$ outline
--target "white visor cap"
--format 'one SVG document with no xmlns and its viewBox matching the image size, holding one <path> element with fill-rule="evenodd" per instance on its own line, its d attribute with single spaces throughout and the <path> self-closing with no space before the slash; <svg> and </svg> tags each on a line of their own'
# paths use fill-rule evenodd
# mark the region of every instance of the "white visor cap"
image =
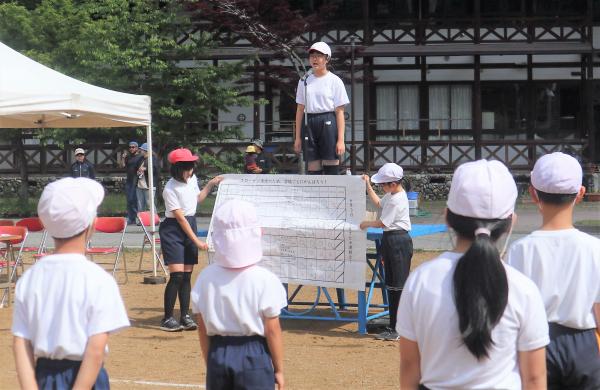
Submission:
<svg viewBox="0 0 600 390">
<path fill-rule="evenodd" d="M 327 55 L 328 58 L 331 58 L 332 54 L 331 50 L 329 46 L 329 45 L 324 42 L 316 42 L 308 49 L 309 53 L 313 51 L 317 51 L 323 54 Z"/>
<path fill-rule="evenodd" d="M 212 219 L 212 238 L 215 251 L 214 259 L 216 264 L 226 268 L 241 268 L 249 266 L 259 262 L 262 258 L 261 229 L 258 222 L 255 206 L 250 202 L 234 199 L 226 202 L 219 207 L 215 212 Z"/>
<path fill-rule="evenodd" d="M 546 193 L 557 194 L 573 194 L 578 193 L 582 185 L 582 168 L 578 161 L 573 157 L 564 153 L 556 152 L 555 153 L 547 154 L 538 159 L 531 174 L 531 184 L 535 189 Z"/>
<path fill-rule="evenodd" d="M 380 168 L 376 174 L 371 177 L 371 182 L 377 184 L 396 182 L 403 178 L 403 169 L 398 165 L 394 163 L 386 163 Z"/>
<path fill-rule="evenodd" d="M 81 233 L 92 224 L 97 215 L 97 209 L 104 197 L 104 188 L 97 182 L 87 178 L 64 178 L 49 184 L 44 188 L 37 207 L 38 216 L 50 236 L 57 238 L 69 238 Z"/>
<path fill-rule="evenodd" d="M 498 161 L 477 160 L 477 161 L 464 163 L 455 170 L 448 197 L 447 206 L 449 210 L 458 215 L 481 219 L 504 219 L 513 214 L 515 202 L 518 194 L 516 184 L 513 177 L 505 165 Z"/>
</svg>

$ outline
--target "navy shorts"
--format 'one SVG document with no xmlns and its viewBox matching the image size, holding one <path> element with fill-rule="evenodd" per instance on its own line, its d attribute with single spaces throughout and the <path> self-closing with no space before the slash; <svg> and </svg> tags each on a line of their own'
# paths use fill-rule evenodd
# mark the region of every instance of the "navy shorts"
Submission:
<svg viewBox="0 0 600 390">
<path fill-rule="evenodd" d="M 266 340 L 260 336 L 211 336 L 207 364 L 206 388 L 212 390 L 244 390 L 274 389 L 275 381 L 273 364 Z"/>
<path fill-rule="evenodd" d="M 549 390 L 560 389 L 574 389 L 583 390 L 600 389 L 600 353 L 595 328 L 586 330 L 572 329 L 556 323 L 549 323 L 549 332 L 551 341 L 546 350 L 547 376 L 547 386 Z"/>
<path fill-rule="evenodd" d="M 35 373 L 36 381 L 40 390 L 72 389 L 81 365 L 81 361 L 65 360 L 57 360 L 42 358 L 38 358 L 36 362 Z M 104 367 L 101 367 L 93 387 L 94 390 L 104 390 L 110 388 L 108 375 Z"/>
<path fill-rule="evenodd" d="M 385 286 L 390 290 L 401 290 L 409 274 L 413 252 L 413 242 L 408 232 L 401 230 L 394 230 L 390 231 L 384 231 L 381 244 L 381 252 L 384 262 Z"/>
<path fill-rule="evenodd" d="M 175 218 L 166 218 L 160 223 L 159 232 L 161 249 L 165 265 L 174 264 L 178 264 L 193 265 L 198 264 L 198 248 L 195 243 L 191 240 L 183 230 Z M 196 216 L 185 216 L 186 219 L 195 233 L 197 231 Z"/>
<path fill-rule="evenodd" d="M 307 114 L 308 122 L 308 128 L 305 126 L 303 117 L 302 138 L 305 143 L 303 147 L 305 151 L 305 161 L 326 160 L 338 160 L 339 156 L 336 155 L 336 145 L 338 140 L 336 116 L 334 112 L 326 112 L 317 114 Z M 306 136 L 309 139 L 305 140 Z"/>
</svg>

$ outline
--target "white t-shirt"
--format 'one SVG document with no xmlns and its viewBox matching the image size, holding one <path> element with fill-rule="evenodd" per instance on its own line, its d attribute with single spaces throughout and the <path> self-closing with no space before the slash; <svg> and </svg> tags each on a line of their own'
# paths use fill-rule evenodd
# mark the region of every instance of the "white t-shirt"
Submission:
<svg viewBox="0 0 600 390">
<path fill-rule="evenodd" d="M 196 281 L 191 293 L 192 306 L 193 312 L 201 314 L 207 330 L 207 335 L 238 336 L 265 335 L 263 318 L 270 318 L 279 316 L 281 309 L 287 305 L 286 293 L 278 277 L 270 271 L 257 265 L 252 266 L 241 269 L 228 269 L 215 264 L 210 264 L 201 272 Z"/>
<path fill-rule="evenodd" d="M 329 112 L 334 112 L 337 107 L 347 105 L 349 101 L 343 81 L 336 75 L 329 71 L 324 75 L 318 78 L 312 73 L 307 80 L 307 92 L 305 89 L 304 81 L 301 79 L 298 84 L 295 103 L 305 105 L 306 112 L 311 114 Z M 308 98 L 308 103 L 305 103 L 305 92 Z"/>
<path fill-rule="evenodd" d="M 596 327 L 592 310 L 594 303 L 600 303 L 600 240 L 576 229 L 567 229 L 563 230 L 547 231 L 537 230 L 512 244 L 508 252 L 507 262 L 530 278 L 538 287 L 545 305 L 548 321 L 558 323 L 564 326 L 576 329 L 591 329 Z"/>
<path fill-rule="evenodd" d="M 172 178 L 167 183 L 163 191 L 163 197 L 165 204 L 165 216 L 169 218 L 174 218 L 173 210 L 182 209 L 185 216 L 195 216 L 198 202 L 198 194 L 200 193 L 200 189 L 198 185 L 198 181 L 195 175 L 192 175 L 188 180 L 186 184 Z"/>
<path fill-rule="evenodd" d="M 406 231 L 411 231 L 411 224 L 409 214 L 409 205 L 407 196 L 405 191 L 401 191 L 395 194 L 387 193 L 382 197 L 380 203 L 381 206 L 380 211 L 380 220 L 385 226 L 382 230 L 387 231 L 398 230 L 402 229 Z"/>
<path fill-rule="evenodd" d="M 99 266 L 78 254 L 58 254 L 46 256 L 23 274 L 16 286 L 12 333 L 16 336 L 30 340 L 36 357 L 55 359 L 66 359 L 82 361 L 88 338 L 94 335 L 107 332 L 111 333 L 130 325 L 124 305 L 114 278 Z"/>
<path fill-rule="evenodd" d="M 446 252 L 435 259 L 423 264 L 410 274 L 404 287 L 398 311 L 396 330 L 403 337 L 418 343 L 420 354 L 421 383 L 432 389 L 521 389 L 521 382 L 518 364 L 518 351 L 528 351 L 543 347 L 549 343 L 548 327 L 541 297 L 535 285 L 523 275 L 509 266 L 505 266 L 509 288 L 508 302 L 501 320 L 492 331 L 493 344 L 489 351 L 489 357 L 479 361 L 469 352 L 460 335 L 458 317 L 453 296 L 453 273 L 462 253 Z"/>
</svg>

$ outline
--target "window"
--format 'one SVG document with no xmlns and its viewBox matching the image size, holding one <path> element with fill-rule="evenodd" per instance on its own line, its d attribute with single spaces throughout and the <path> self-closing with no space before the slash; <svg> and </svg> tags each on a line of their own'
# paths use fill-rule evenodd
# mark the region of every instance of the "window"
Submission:
<svg viewBox="0 0 600 390">
<path fill-rule="evenodd" d="M 500 83 L 483 83 L 481 89 L 482 99 L 481 103 L 482 109 L 482 135 L 483 139 L 517 139 L 526 137 L 527 120 L 527 96 L 525 83 L 517 83 L 504 82 Z"/>
<path fill-rule="evenodd" d="M 429 124 L 430 130 L 467 129 L 472 129 L 472 89 L 470 85 L 431 85 L 429 88 Z"/>
<path fill-rule="evenodd" d="M 417 85 L 376 85 L 376 129 L 379 131 L 394 131 L 419 130 L 419 91 Z"/>
<path fill-rule="evenodd" d="M 496 0 L 494 1 L 483 1 L 480 3 L 481 11 L 482 16 L 494 17 L 508 15 L 518 15 L 524 13 L 523 4 L 521 0 Z"/>
<path fill-rule="evenodd" d="M 535 136 L 539 138 L 548 139 L 572 139 L 578 137 L 578 120 L 581 103 L 580 88 L 577 83 L 566 83 L 560 84 L 556 82 L 538 83 L 535 90 Z"/>
</svg>

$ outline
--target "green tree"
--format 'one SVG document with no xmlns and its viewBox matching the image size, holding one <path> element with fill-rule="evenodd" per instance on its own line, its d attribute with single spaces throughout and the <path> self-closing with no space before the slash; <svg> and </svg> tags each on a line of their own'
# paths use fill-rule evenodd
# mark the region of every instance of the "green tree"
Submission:
<svg viewBox="0 0 600 390">
<path fill-rule="evenodd" d="M 237 128 L 211 129 L 209 125 L 216 111 L 230 106 L 251 104 L 249 98 L 243 95 L 235 83 L 243 72 L 245 63 L 220 63 L 217 67 L 211 62 L 197 60 L 213 44 L 210 35 L 200 31 L 190 36 L 191 23 L 181 1 L 133 0 L 28 0 L 0 4 L 0 41 L 43 64 L 71 76 L 95 85 L 130 93 L 150 95 L 152 99 L 153 131 L 155 143 L 160 151 L 179 145 L 184 145 L 204 139 L 217 140 L 238 135 Z M 46 129 L 38 135 L 43 139 L 51 138 L 58 142 L 81 142 L 92 138 L 107 137 L 141 137 L 145 129 L 96 130 Z M 18 144 L 22 143 L 20 131 L 1 133 Z"/>
</svg>

